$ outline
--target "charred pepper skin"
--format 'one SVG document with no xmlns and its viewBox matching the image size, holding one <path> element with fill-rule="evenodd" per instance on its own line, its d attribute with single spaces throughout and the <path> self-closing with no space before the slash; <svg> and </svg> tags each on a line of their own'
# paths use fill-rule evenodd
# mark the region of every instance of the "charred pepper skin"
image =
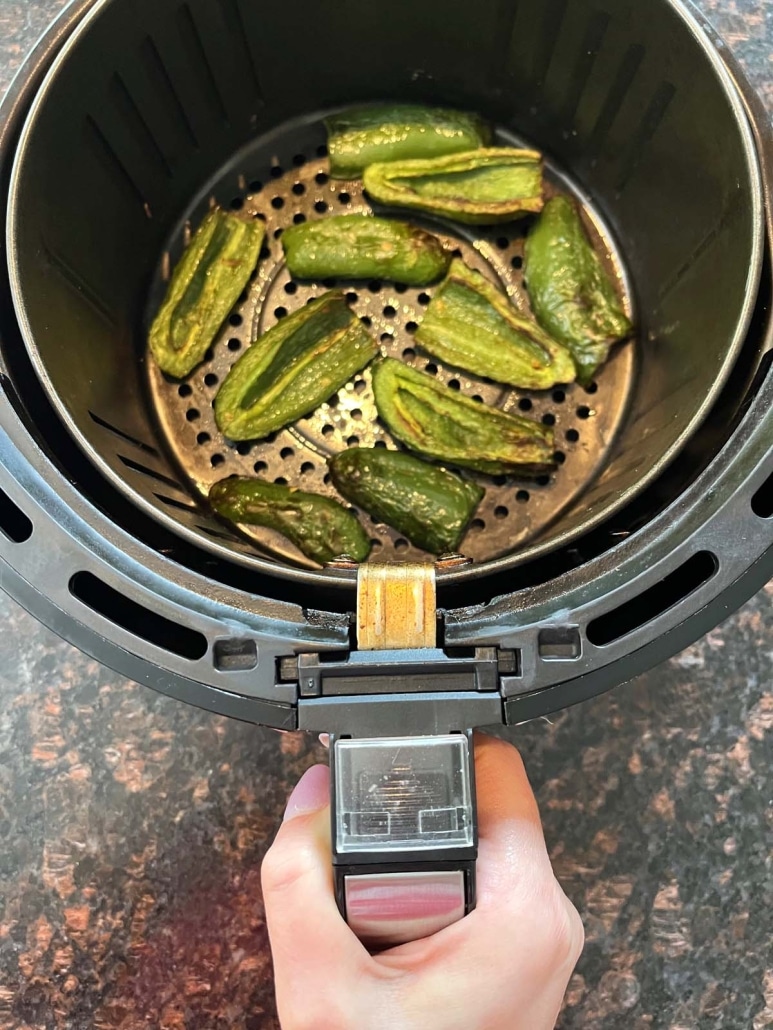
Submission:
<svg viewBox="0 0 773 1030">
<path fill-rule="evenodd" d="M 543 390 L 574 382 L 577 373 L 570 350 L 549 336 L 535 321 L 515 311 L 507 296 L 482 275 L 457 259 L 452 264 L 448 276 L 435 293 L 415 337 L 425 351 L 448 364 L 478 376 L 525 389 Z"/>
<path fill-rule="evenodd" d="M 331 291 L 281 321 L 254 343 L 235 364 L 222 384 L 215 401 L 215 415 L 218 427 L 225 436 L 236 441 L 262 439 L 313 411 L 374 359 L 378 352 L 378 346 L 348 305 L 342 291 Z"/>
<path fill-rule="evenodd" d="M 451 257 L 437 237 L 403 222 L 366 215 L 345 215 L 304 223 L 286 230 L 281 238 L 289 271 L 295 279 L 384 279 L 412 286 L 426 286 L 440 279 L 448 269 Z"/>
<path fill-rule="evenodd" d="M 359 178 L 366 167 L 377 162 L 431 157 L 467 151 L 486 146 L 492 141 L 491 127 L 478 116 L 462 111 L 405 104 L 392 105 L 373 105 L 348 109 L 326 118 L 331 176 L 335 178 L 350 179 Z"/>
<path fill-rule="evenodd" d="M 491 225 L 509 222 L 541 211 L 544 205 L 542 156 L 539 152 L 510 148 L 487 148 L 465 153 L 424 160 L 412 160 L 371 165 L 365 170 L 363 178 L 365 190 L 372 199 L 386 206 L 409 210 L 469 225 Z"/>
<path fill-rule="evenodd" d="M 589 239 L 576 204 L 568 198 L 559 196 L 549 200 L 527 239 L 525 253 L 525 276 L 533 310 L 541 326 L 570 349 L 576 363 L 579 383 L 589 385 L 598 369 L 607 359 L 612 345 L 629 337 L 633 331 L 633 325 L 625 312 L 615 284 L 603 266 Z"/>
<path fill-rule="evenodd" d="M 491 475 L 539 475 L 554 468 L 554 434 L 552 429 L 534 421 L 486 407 L 459 394 L 439 383 L 435 378 L 388 357 L 376 363 L 373 372 L 373 387 L 379 415 L 392 434 L 410 449 L 428 458 Z"/>
<path fill-rule="evenodd" d="M 251 274 L 257 265 L 265 235 L 265 226 L 257 219 L 247 220 L 214 207 L 207 215 L 191 240 L 173 274 L 164 300 L 150 330 L 149 345 L 156 362 L 163 372 L 176 378 L 185 378 L 200 364 L 232 308 L 249 282 Z"/>
<path fill-rule="evenodd" d="M 403 452 L 380 449 L 366 449 L 352 448 L 328 460 L 333 483 L 340 494 L 354 505 L 397 530 L 417 547 L 434 555 L 456 553 L 473 516 L 485 493 L 478 485 Z"/>
<path fill-rule="evenodd" d="M 210 490 L 209 499 L 212 508 L 222 517 L 236 524 L 261 526 L 277 531 L 287 538 L 307 557 L 321 565 L 347 555 L 358 562 L 366 561 L 372 545 L 358 519 L 341 504 L 329 498 L 314 494 L 301 492 L 285 486 L 245 477 L 234 477 L 215 484 Z"/>
</svg>

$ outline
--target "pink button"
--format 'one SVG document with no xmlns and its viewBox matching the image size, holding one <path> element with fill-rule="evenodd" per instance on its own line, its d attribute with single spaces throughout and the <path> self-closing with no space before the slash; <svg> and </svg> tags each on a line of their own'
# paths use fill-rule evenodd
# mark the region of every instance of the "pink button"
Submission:
<svg viewBox="0 0 773 1030">
<path fill-rule="evenodd" d="M 430 871 L 387 874 L 372 874 L 347 877 L 345 883 L 347 921 L 356 934 L 368 946 L 385 948 L 430 936 L 463 918 L 465 913 L 464 875 L 461 871 Z"/>
</svg>

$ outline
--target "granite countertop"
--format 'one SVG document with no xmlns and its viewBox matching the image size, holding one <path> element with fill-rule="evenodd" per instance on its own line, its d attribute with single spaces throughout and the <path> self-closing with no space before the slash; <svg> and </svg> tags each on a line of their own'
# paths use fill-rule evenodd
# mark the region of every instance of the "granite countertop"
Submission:
<svg viewBox="0 0 773 1030">
<path fill-rule="evenodd" d="M 260 861 L 279 823 L 287 795 L 304 768 L 323 757 L 315 740 L 230 722 L 173 702 L 120 678 L 59 640 L 2 596 L 0 653 L 0 1028 L 271 1030 L 277 1026 L 259 880 Z M 513 732 L 536 788 L 557 873 L 586 921 L 587 948 L 569 988 L 561 1029 L 764 1030 L 773 1022 L 773 584 L 730 621 L 668 664 L 590 704 Z M 773 0 L 702 0 L 700 5 L 731 44 L 773 111 Z M 64 0 L 0 0 L 0 89 L 4 89 L 29 48 Z"/>
</svg>

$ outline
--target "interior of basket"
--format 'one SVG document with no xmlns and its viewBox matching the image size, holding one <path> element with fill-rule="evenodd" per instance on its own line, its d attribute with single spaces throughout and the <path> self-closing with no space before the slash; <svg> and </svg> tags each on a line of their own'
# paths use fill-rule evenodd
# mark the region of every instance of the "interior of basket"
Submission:
<svg viewBox="0 0 773 1030">
<path fill-rule="evenodd" d="M 271 171 L 250 165 L 254 152 L 283 170 L 292 167 L 293 147 L 273 154 L 287 125 L 316 124 L 319 111 L 378 99 L 441 103 L 481 112 L 502 130 L 543 150 L 554 168 L 565 172 L 609 230 L 630 277 L 638 329 L 633 386 L 611 440 L 598 435 L 572 441 L 579 450 L 605 448 L 604 463 L 528 546 L 547 547 L 590 524 L 641 487 L 697 431 L 743 340 L 758 268 L 754 167 L 747 134 L 707 52 L 688 24 L 666 1 L 484 0 L 472 6 L 459 0 L 396 0 L 388 6 L 356 4 L 348 0 L 300 0 L 293 5 L 227 0 L 112 0 L 98 4 L 63 54 L 37 103 L 20 150 L 13 209 L 12 261 L 18 314 L 38 371 L 74 435 L 99 467 L 144 507 L 209 548 L 245 563 L 270 561 L 208 513 L 167 444 L 153 399 L 144 360 L 149 294 L 160 260 L 186 215 L 214 199 L 224 205 L 251 197 L 250 183 Z M 576 393 L 558 424 L 566 439 L 580 419 L 593 423 L 593 397 Z"/>
</svg>

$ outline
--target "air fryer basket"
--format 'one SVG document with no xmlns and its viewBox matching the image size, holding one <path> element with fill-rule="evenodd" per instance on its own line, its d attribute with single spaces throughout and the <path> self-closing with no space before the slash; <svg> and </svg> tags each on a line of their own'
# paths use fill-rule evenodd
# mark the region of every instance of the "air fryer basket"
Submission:
<svg viewBox="0 0 773 1030">
<path fill-rule="evenodd" d="M 295 218 L 366 207 L 358 185 L 326 182 L 320 111 L 341 104 L 391 98 L 458 105 L 487 114 L 507 138 L 514 132 L 542 149 L 580 195 L 610 254 L 617 238 L 636 292 L 640 344 L 619 349 L 588 395 L 580 388 L 531 397 L 439 368 L 437 375 L 492 404 L 528 410 L 557 426 L 560 473 L 537 484 L 492 483 L 464 550 L 473 558 L 505 568 L 550 549 L 610 515 L 653 479 L 700 426 L 734 365 L 754 308 L 761 263 L 761 193 L 751 135 L 734 96 L 686 22 L 667 4 L 616 3 L 602 14 L 591 3 L 451 4 L 405 2 L 386 9 L 334 3 L 321 19 L 319 4 L 297 5 L 109 1 L 99 3 L 66 48 L 36 102 L 19 151 L 11 199 L 10 258 L 17 313 L 36 368 L 61 417 L 96 464 L 136 503 L 222 557 L 297 577 L 280 559 L 299 557 L 270 539 L 262 557 L 197 504 L 213 481 L 231 472 L 260 473 L 325 492 L 325 456 L 351 443 L 380 440 L 367 376 L 358 378 L 318 415 L 264 445 L 231 447 L 216 432 L 210 410 L 216 387 L 238 351 L 260 330 L 322 289 L 288 286 L 278 235 Z M 141 363 L 149 309 L 158 304 L 161 254 L 179 254 L 185 223 L 199 219 L 212 198 L 266 217 L 270 237 L 259 278 L 227 327 L 210 360 L 180 388 Z M 364 283 L 354 291 L 358 313 L 371 321 L 387 352 L 433 369 L 437 364 L 414 353 L 411 336 L 427 294 Z M 452 240 L 471 261 L 518 293 L 523 230 L 518 226 Z M 378 557 L 412 557 L 405 542 L 382 526 L 374 530 Z"/>
<path fill-rule="evenodd" d="M 269 248 L 278 256 L 277 228 L 325 203 L 340 211 L 362 204 L 355 186 L 322 181 L 320 113 L 340 105 L 377 99 L 436 101 L 481 111 L 496 123 L 503 139 L 523 139 L 546 150 L 553 180 L 576 194 L 625 282 L 641 328 L 636 345 L 621 348 L 591 393 L 506 398 L 555 419 L 565 462 L 551 484 L 494 484 L 475 565 L 439 572 L 441 657 L 476 664 L 477 691 L 396 697 L 391 730 L 411 733 L 531 719 L 613 686 L 704 633 L 769 577 L 772 570 L 770 448 L 772 429 L 769 215 L 762 207 L 771 183 L 771 140 L 764 114 L 720 43 L 675 0 L 588 2 L 413 0 L 385 9 L 339 0 L 283 6 L 232 0 L 74 0 L 28 61 L 0 111 L 0 182 L 7 197 L 9 277 L 0 280 L 0 546 L 4 586 L 34 613 L 86 651 L 143 683 L 224 714 L 286 728 L 365 731 L 388 707 L 367 696 L 304 696 L 300 668 L 332 675 L 357 657 L 351 627 L 355 579 L 348 571 L 312 571 L 250 547 L 196 504 L 196 490 L 212 476 L 267 463 L 270 476 L 299 477 L 306 458 L 278 438 L 269 454 L 218 448 L 206 423 L 213 381 L 257 326 L 305 299 L 270 257 L 260 305 L 248 297 L 204 368 L 179 390 L 142 363 L 144 336 L 166 251 L 178 253 L 187 219 L 196 220 L 211 199 L 260 211 L 273 220 Z M 418 294 L 357 284 L 357 308 L 400 355 L 413 349 L 407 324 L 424 303 Z M 518 291 L 518 230 L 456 238 L 463 253 Z M 330 409 L 304 431 L 320 449 L 348 442 L 366 377 L 337 399 L 349 419 Z M 406 552 L 376 527 L 386 554 Z M 471 393 L 491 385 L 460 382 Z"/>
</svg>

